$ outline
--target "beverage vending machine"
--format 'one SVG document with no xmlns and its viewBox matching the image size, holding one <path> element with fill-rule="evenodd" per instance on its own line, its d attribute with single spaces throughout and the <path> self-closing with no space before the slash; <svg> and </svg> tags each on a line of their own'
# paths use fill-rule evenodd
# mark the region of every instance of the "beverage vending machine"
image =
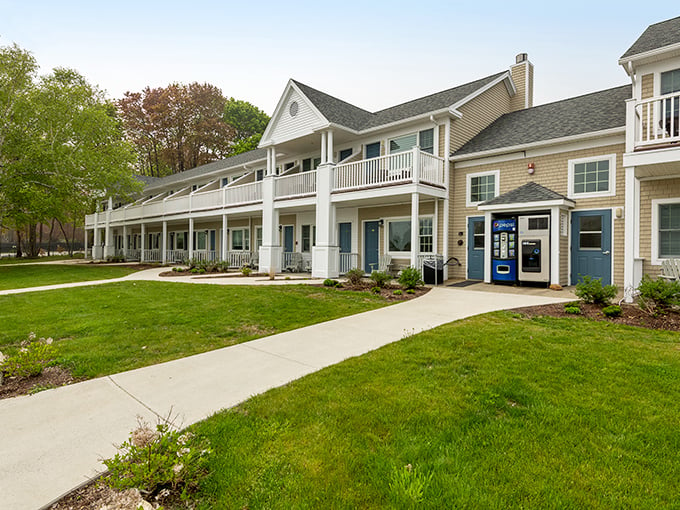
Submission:
<svg viewBox="0 0 680 510">
<path fill-rule="evenodd" d="M 508 283 L 515 283 L 517 279 L 517 220 L 514 216 L 510 218 L 496 219 L 492 220 L 492 280 L 495 282 Z"/>
</svg>

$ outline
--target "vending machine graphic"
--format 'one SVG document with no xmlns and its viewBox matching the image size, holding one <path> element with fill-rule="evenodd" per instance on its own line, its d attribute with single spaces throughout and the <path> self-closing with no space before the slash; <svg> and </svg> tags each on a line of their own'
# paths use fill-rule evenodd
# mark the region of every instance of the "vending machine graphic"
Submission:
<svg viewBox="0 0 680 510">
<path fill-rule="evenodd" d="M 492 279 L 494 282 L 515 283 L 517 279 L 517 219 L 513 218 L 494 219 L 492 223 Z"/>
</svg>

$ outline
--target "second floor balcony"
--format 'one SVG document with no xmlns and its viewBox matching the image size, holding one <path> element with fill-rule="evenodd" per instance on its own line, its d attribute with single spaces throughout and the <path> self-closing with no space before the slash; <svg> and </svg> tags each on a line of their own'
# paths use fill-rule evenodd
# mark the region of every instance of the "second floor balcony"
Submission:
<svg viewBox="0 0 680 510">
<path fill-rule="evenodd" d="M 627 152 L 677 147 L 680 150 L 680 91 L 669 94 L 640 100 L 632 100 L 628 101 L 627 122 Z"/>
</svg>

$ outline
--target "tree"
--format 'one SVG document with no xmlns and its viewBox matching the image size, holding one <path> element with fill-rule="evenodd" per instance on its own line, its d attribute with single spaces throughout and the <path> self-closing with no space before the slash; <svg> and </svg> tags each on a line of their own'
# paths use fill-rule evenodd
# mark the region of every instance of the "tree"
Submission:
<svg viewBox="0 0 680 510">
<path fill-rule="evenodd" d="M 15 78 L 14 83 L 23 83 L 23 88 L 16 87 L 14 93 L 2 98 L 4 107 L 11 104 L 11 115 L 4 125 L 0 150 L 0 198 L 5 224 L 10 224 L 19 232 L 24 231 L 29 256 L 37 256 L 39 248 L 36 237 L 36 227 L 54 218 L 61 222 L 81 223 L 95 201 L 110 196 L 126 196 L 140 187 L 132 172 L 133 154 L 131 148 L 123 139 L 118 120 L 111 114 L 115 111 L 105 99 L 102 92 L 92 86 L 76 71 L 57 68 L 50 74 L 36 81 L 34 77 L 34 68 L 28 65 L 30 54 L 13 47 L 0 49 L 2 55 L 12 54 L 6 61 L 11 64 L 0 69 L 0 82 L 4 83 L 19 66 L 27 70 L 24 80 Z"/>
<path fill-rule="evenodd" d="M 224 121 L 235 129 L 234 144 L 257 137 L 256 146 L 270 119 L 268 115 L 258 108 L 250 103 L 246 101 L 229 98 L 226 102 L 224 108 Z"/>
</svg>

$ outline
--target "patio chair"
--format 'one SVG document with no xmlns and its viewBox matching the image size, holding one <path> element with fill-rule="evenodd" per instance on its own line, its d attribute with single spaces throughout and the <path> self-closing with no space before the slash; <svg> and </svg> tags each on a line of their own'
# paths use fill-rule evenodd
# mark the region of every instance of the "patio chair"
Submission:
<svg viewBox="0 0 680 510">
<path fill-rule="evenodd" d="M 680 280 L 680 259 L 664 259 L 662 262 L 662 268 L 661 272 L 660 277 L 669 280 Z"/>
<path fill-rule="evenodd" d="M 379 256 L 378 267 L 378 271 L 389 273 L 391 274 L 392 268 L 392 259 L 391 255 L 385 254 Z"/>
</svg>

